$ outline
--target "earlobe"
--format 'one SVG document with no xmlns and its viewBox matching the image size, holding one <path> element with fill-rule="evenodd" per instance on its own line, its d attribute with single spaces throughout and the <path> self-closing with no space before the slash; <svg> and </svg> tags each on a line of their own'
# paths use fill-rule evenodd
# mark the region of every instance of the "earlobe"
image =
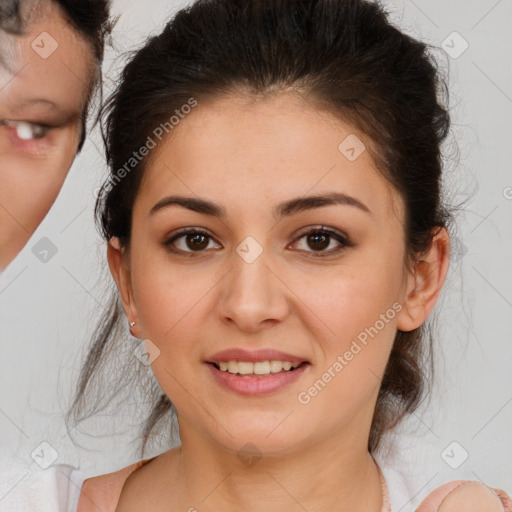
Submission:
<svg viewBox="0 0 512 512">
<path fill-rule="evenodd" d="M 109 242 L 107 248 L 107 257 L 110 271 L 116 283 L 123 307 L 126 316 L 129 323 L 135 322 L 137 324 L 138 318 L 132 291 L 131 278 L 125 252 L 117 237 L 112 237 Z M 133 334 L 137 335 L 134 328 Z"/>
<path fill-rule="evenodd" d="M 450 241 L 446 228 L 440 228 L 434 236 L 429 250 L 416 261 L 406 280 L 402 302 L 403 309 L 398 316 L 397 329 L 403 331 L 410 331 L 419 327 L 423 324 L 434 307 L 442 288 L 447 272 L 449 264 L 449 255 Z"/>
</svg>

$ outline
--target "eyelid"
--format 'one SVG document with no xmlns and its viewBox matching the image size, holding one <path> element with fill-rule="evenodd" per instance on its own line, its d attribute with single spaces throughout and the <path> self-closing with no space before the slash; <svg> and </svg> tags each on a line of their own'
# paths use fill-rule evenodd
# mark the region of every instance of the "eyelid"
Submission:
<svg viewBox="0 0 512 512">
<path fill-rule="evenodd" d="M 342 231 L 334 229 L 324 225 L 316 224 L 318 225 L 312 225 L 306 226 L 297 231 L 295 235 L 297 238 L 301 238 L 303 236 L 312 232 L 324 232 L 328 234 L 335 235 L 349 242 L 349 238 L 347 234 Z"/>
</svg>

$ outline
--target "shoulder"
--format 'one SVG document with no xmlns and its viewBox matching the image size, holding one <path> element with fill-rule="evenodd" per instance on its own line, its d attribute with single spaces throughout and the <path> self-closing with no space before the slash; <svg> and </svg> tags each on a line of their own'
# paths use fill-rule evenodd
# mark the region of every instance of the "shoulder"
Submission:
<svg viewBox="0 0 512 512">
<path fill-rule="evenodd" d="M 462 510 L 468 512 L 512 512 L 512 503 L 508 494 L 504 491 L 500 489 L 495 489 L 476 481 L 459 480 L 444 484 L 433 491 L 425 498 L 417 509 L 417 512 L 459 512 Z"/>
<path fill-rule="evenodd" d="M 440 457 L 431 455 L 438 453 L 438 447 L 435 443 L 427 441 L 421 441 L 416 434 L 406 434 L 396 434 L 391 435 L 386 438 L 382 458 L 386 479 L 390 484 L 389 488 L 391 500 L 392 510 L 414 510 L 414 512 L 470 512 L 474 510 L 480 512 L 512 512 L 512 501 L 509 495 L 504 490 L 485 485 L 477 481 L 462 478 L 440 485 L 443 481 L 448 482 L 443 477 L 443 466 L 439 466 Z M 433 475 L 437 478 L 432 478 L 425 485 L 426 475 Z M 417 489 L 424 489 L 422 494 Z"/>
<path fill-rule="evenodd" d="M 124 484 L 127 479 L 134 471 L 148 462 L 153 459 L 145 459 L 130 465 L 114 472 L 99 476 L 90 478 L 85 480 L 81 489 L 77 512 L 96 512 L 100 510 L 103 512 L 114 512 L 117 506 Z"/>
<path fill-rule="evenodd" d="M 56 512 L 64 510 L 76 510 L 80 489 L 85 476 L 77 469 L 65 464 L 57 464 L 41 470 L 32 470 L 25 467 L 13 465 L 9 470 L 3 468 L 0 472 L 0 496 L 4 497 L 0 501 L 0 511 L 29 510 L 36 510 L 40 512 Z"/>
</svg>

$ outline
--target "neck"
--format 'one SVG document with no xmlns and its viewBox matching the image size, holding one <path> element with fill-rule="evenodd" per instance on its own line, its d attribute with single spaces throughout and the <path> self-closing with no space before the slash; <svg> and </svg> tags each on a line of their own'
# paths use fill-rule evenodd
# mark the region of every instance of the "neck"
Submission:
<svg viewBox="0 0 512 512">
<path fill-rule="evenodd" d="M 245 456 L 227 451 L 222 447 L 197 435 L 183 435 L 181 448 L 172 451 L 179 481 L 174 482 L 171 487 L 175 490 L 171 502 L 181 505 L 181 510 L 204 512 L 221 510 L 225 512 L 263 510 L 267 512 L 282 511 L 327 510 L 339 512 L 381 512 L 382 504 L 381 483 L 377 467 L 364 442 L 354 443 L 354 438 L 344 442 L 338 438 L 327 437 L 318 443 L 277 456 Z"/>
</svg>

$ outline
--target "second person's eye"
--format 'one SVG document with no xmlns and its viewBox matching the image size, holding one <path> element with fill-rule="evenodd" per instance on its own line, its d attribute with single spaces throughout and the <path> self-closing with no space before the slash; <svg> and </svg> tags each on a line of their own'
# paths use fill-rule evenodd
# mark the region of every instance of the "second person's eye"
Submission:
<svg viewBox="0 0 512 512">
<path fill-rule="evenodd" d="M 34 140 L 44 138 L 48 134 L 51 129 L 49 126 L 30 122 L 22 121 L 4 120 L 0 123 L 15 131 L 17 137 L 22 140 Z"/>
</svg>

